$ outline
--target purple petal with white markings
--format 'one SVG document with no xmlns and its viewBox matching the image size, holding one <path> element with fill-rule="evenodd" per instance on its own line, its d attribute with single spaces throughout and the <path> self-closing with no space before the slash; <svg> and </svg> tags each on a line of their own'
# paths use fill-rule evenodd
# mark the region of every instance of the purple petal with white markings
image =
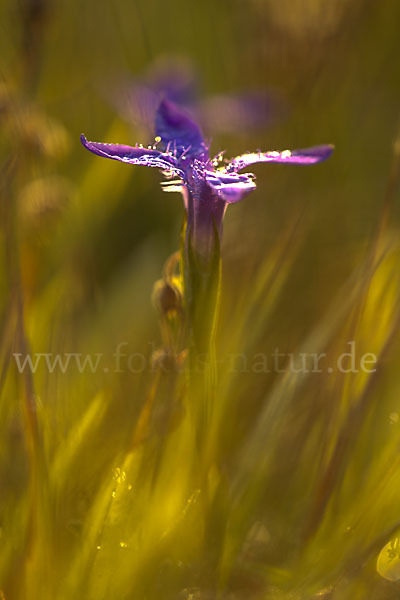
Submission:
<svg viewBox="0 0 400 600">
<path fill-rule="evenodd" d="M 180 176 L 184 176 L 183 172 L 178 166 L 177 158 L 169 154 L 161 152 L 155 149 L 142 147 L 138 146 L 134 147 L 124 145 L 93 142 L 88 141 L 82 133 L 81 140 L 84 147 L 96 155 L 112 159 L 131 164 L 158 168 L 167 171 L 172 172 Z"/>
<path fill-rule="evenodd" d="M 207 171 L 205 175 L 208 184 L 226 203 L 231 204 L 238 202 L 244 198 L 249 193 L 256 189 L 256 185 L 252 178 L 246 175 L 233 175 Z"/>
<path fill-rule="evenodd" d="M 322 145 L 304 149 L 294 150 L 285 150 L 280 152 L 272 151 L 263 153 L 259 152 L 244 154 L 233 159 L 230 163 L 228 169 L 232 171 L 237 172 L 244 168 L 257 163 L 268 162 L 282 163 L 300 165 L 309 165 L 321 162 L 329 158 L 333 152 L 334 146 L 330 145 Z"/>
</svg>

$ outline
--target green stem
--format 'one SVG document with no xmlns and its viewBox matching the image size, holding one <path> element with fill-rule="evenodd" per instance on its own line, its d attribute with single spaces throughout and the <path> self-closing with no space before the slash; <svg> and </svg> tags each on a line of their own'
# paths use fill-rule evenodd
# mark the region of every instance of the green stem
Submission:
<svg viewBox="0 0 400 600">
<path fill-rule="evenodd" d="M 182 247 L 182 259 L 184 278 L 184 300 L 188 323 L 189 339 L 190 402 L 193 412 L 199 449 L 203 449 L 205 441 L 215 395 L 216 375 L 215 337 L 220 291 L 221 267 L 219 233 L 214 227 L 214 242 L 212 251 L 206 256 L 201 255 L 192 244 L 190 233 L 185 235 L 185 243 Z"/>
</svg>

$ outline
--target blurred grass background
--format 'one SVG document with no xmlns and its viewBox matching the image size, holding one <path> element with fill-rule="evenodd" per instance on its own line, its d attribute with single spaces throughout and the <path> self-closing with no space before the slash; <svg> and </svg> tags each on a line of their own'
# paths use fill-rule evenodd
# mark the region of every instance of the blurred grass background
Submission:
<svg viewBox="0 0 400 600">
<path fill-rule="evenodd" d="M 0 341 L 0 599 L 187 599 L 397 599 L 400 595 L 400 554 L 381 550 L 396 539 L 400 525 L 399 394 L 399 230 L 398 187 L 400 83 L 400 4 L 394 0 L 279 0 L 185 2 L 2 0 L 0 7 L 1 244 L 0 277 L 1 336 Z M 92 157 L 79 145 L 80 132 L 97 141 L 150 143 L 139 128 L 121 117 L 111 99 L 121 80 L 143 78 L 155 60 L 172 55 L 187 58 L 200 75 L 202 96 L 259 90 L 278 94 L 285 109 L 265 127 L 223 134 L 205 131 L 215 153 L 224 148 L 230 157 L 248 150 L 296 148 L 333 142 L 337 150 L 329 161 L 311 169 L 256 165 L 258 191 L 228 211 L 224 228 L 222 301 L 218 333 L 218 391 L 204 455 L 196 453 L 193 419 L 184 374 L 170 374 L 156 389 L 152 370 L 113 372 L 114 354 L 121 341 L 127 354 L 142 353 L 147 361 L 162 342 L 150 293 L 167 257 L 177 250 L 183 213 L 181 197 L 161 193 L 158 173 Z M 254 372 L 252 358 L 259 353 L 327 353 L 331 365 L 351 341 L 355 341 L 357 357 L 373 352 L 379 357 L 375 373 L 332 373 Z M 12 353 L 102 353 L 105 359 L 97 373 L 75 369 L 18 373 Z M 233 368 L 227 356 L 238 352 L 247 356 L 246 369 Z M 198 472 L 206 473 L 207 489 L 202 489 Z"/>
</svg>

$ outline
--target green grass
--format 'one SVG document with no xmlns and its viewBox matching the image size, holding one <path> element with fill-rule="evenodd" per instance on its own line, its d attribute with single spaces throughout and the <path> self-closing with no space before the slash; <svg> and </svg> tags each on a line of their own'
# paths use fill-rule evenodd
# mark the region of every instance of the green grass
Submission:
<svg viewBox="0 0 400 600">
<path fill-rule="evenodd" d="M 45 16 L 33 19 L 28 0 L 17 5 L 7 0 L 0 7 L 3 30 L 0 43 L 4 64 L 0 72 L 0 313 L 0 599 L 13 600 L 156 600 L 312 600 L 394 600 L 398 598 L 400 467 L 399 453 L 400 391 L 399 159 L 398 122 L 400 86 L 397 70 L 399 5 L 394 1 L 339 3 L 344 10 L 316 30 L 293 12 L 289 21 L 266 0 L 241 3 L 147 3 L 44 2 Z M 246 149 L 297 147 L 332 141 L 337 147 L 331 161 L 306 170 L 257 166 L 257 192 L 227 212 L 222 251 L 222 282 L 211 393 L 205 413 L 202 375 L 189 372 L 182 343 L 179 367 L 165 373 L 162 350 L 168 343 L 166 327 L 150 298 L 168 257 L 178 249 L 183 211 L 180 196 L 160 192 L 156 173 L 92 157 L 78 145 L 81 130 L 94 139 L 134 143 L 138 134 L 116 114 L 106 98 L 116 76 L 143 72 L 154 57 L 169 51 L 190 57 L 203 73 L 205 92 L 227 92 L 242 88 L 279 87 L 288 103 L 288 114 L 267 129 L 213 140 L 213 149 L 226 148 L 228 157 Z M 42 361 L 35 373 L 19 373 L 13 353 L 102 354 L 97 372 L 72 366 L 50 372 Z M 319 372 L 293 372 L 287 355 L 326 353 Z M 350 351 L 353 342 L 359 372 L 343 372 L 335 367 L 339 356 Z M 362 355 L 377 355 L 376 371 L 366 373 L 359 368 Z M 285 355 L 274 368 L 274 349 Z M 314 19 L 325 18 L 315 8 Z"/>
</svg>

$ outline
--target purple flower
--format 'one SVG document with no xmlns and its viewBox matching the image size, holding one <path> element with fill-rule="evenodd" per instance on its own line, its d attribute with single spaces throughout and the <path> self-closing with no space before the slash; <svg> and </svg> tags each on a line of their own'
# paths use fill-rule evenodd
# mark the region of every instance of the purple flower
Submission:
<svg viewBox="0 0 400 600">
<path fill-rule="evenodd" d="M 150 65 L 143 77 L 135 79 L 129 78 L 114 85 L 112 95 L 107 89 L 107 94 L 122 116 L 140 130 L 153 131 L 154 116 L 163 97 L 174 103 L 187 109 L 197 122 L 205 128 L 218 134 L 234 134 L 259 130 L 268 126 L 278 118 L 286 113 L 287 107 L 282 95 L 275 90 L 256 90 L 213 95 L 200 99 L 202 86 L 200 78 L 192 63 L 184 57 L 160 56 Z"/>
<path fill-rule="evenodd" d="M 197 255 L 207 261 L 214 247 L 216 232 L 221 237 L 223 217 L 228 204 L 236 203 L 256 188 L 254 176 L 248 173 L 240 173 L 241 170 L 255 163 L 270 162 L 303 165 L 310 165 L 328 159 L 333 150 L 333 146 L 325 145 L 299 150 L 277 152 L 273 151 L 248 153 L 227 161 L 220 155 L 210 159 L 209 148 L 197 124 L 179 107 L 168 100 L 163 100 L 157 109 L 155 121 L 156 145 L 149 147 L 120 145 L 90 142 L 82 134 L 81 139 L 83 145 L 94 154 L 132 164 L 156 167 L 162 170 L 168 181 L 162 185 L 165 191 L 180 191 L 183 195 L 187 217 L 187 237 Z"/>
</svg>

